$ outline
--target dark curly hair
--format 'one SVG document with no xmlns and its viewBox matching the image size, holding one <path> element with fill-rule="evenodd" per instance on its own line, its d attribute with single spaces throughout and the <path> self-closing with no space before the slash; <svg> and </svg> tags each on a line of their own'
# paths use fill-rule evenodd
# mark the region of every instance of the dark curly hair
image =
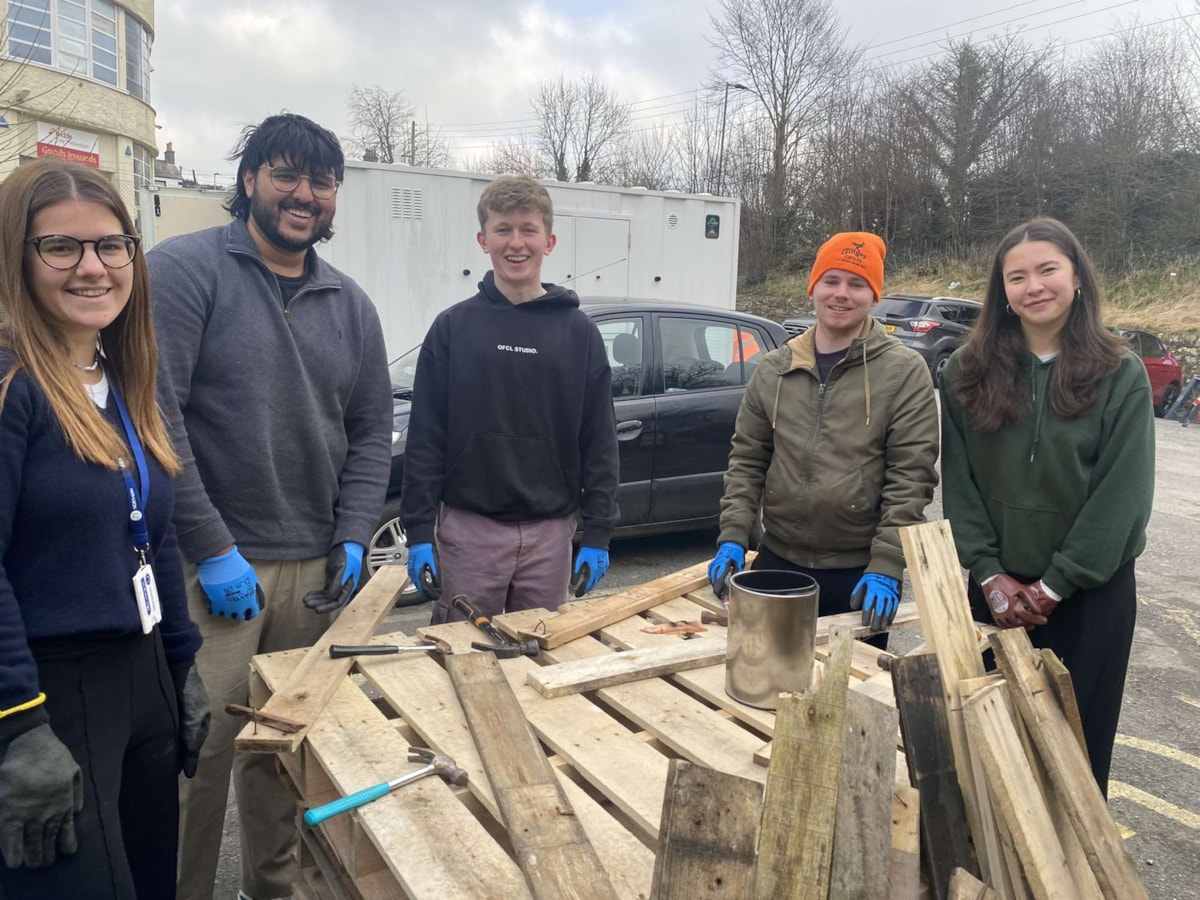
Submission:
<svg viewBox="0 0 1200 900">
<path fill-rule="evenodd" d="M 228 159 L 239 162 L 234 192 L 225 206 L 234 217 L 246 220 L 250 215 L 251 200 L 245 190 L 244 175 L 275 159 L 279 159 L 301 172 L 332 172 L 339 182 L 344 179 L 344 155 L 336 134 L 303 116 L 285 112 L 267 118 L 257 125 L 251 125 L 244 128 L 238 141 Z"/>
</svg>

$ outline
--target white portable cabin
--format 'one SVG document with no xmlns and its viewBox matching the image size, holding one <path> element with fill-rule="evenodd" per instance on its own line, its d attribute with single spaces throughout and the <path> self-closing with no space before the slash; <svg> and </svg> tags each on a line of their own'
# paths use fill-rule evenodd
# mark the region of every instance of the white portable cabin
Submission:
<svg viewBox="0 0 1200 900">
<path fill-rule="evenodd" d="M 477 244 L 479 196 L 493 176 L 393 165 L 347 162 L 331 241 L 317 246 L 319 254 L 350 275 L 369 293 L 379 310 L 390 357 L 398 356 L 420 342 L 438 312 L 474 294 L 491 261 Z M 554 205 L 555 248 L 543 264 L 543 281 L 570 286 L 584 300 L 659 300 L 733 308 L 736 297 L 740 201 L 703 195 L 545 181 Z"/>
<path fill-rule="evenodd" d="M 438 312 L 473 294 L 491 262 L 475 240 L 479 229 L 476 204 L 493 175 L 347 161 L 344 182 L 338 194 L 333 240 L 316 246 L 321 256 L 355 279 L 374 301 L 382 322 L 390 359 L 418 345 Z M 740 201 L 732 198 L 544 180 L 553 202 L 556 247 L 543 264 L 543 281 L 570 286 L 584 300 L 648 300 L 698 304 L 733 309 L 736 295 Z M 226 193 L 182 188 L 162 188 L 144 193 L 141 220 L 145 248 L 213 221 L 229 221 L 222 207 Z"/>
</svg>

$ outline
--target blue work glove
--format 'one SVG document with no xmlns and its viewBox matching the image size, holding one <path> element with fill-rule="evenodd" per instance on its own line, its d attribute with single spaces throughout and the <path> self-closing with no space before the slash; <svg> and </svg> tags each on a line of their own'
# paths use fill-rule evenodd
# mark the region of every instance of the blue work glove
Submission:
<svg viewBox="0 0 1200 900">
<path fill-rule="evenodd" d="M 409 546 L 407 562 L 408 575 L 417 590 L 425 599 L 435 601 L 440 598 L 442 587 L 434 547 L 432 543 L 422 543 Z"/>
<path fill-rule="evenodd" d="M 326 565 L 326 583 L 324 589 L 308 592 L 303 599 L 304 605 L 318 614 L 325 614 L 341 608 L 348 604 L 357 589 L 362 570 L 362 562 L 365 549 L 363 545 L 355 542 L 348 541 L 335 545 L 329 552 Z"/>
<path fill-rule="evenodd" d="M 235 543 L 231 549 L 222 554 L 201 560 L 198 565 L 199 583 L 210 601 L 210 614 L 242 621 L 253 619 L 261 612 L 259 597 L 261 593 L 255 572 L 248 562 L 242 557 Z"/>
<path fill-rule="evenodd" d="M 875 631 L 883 630 L 891 625 L 899 604 L 901 586 L 899 581 L 891 576 L 875 573 L 865 573 L 852 591 L 850 603 L 851 609 L 862 609 L 862 623 Z"/>
<path fill-rule="evenodd" d="M 745 564 L 745 549 L 735 542 L 727 541 L 720 544 L 716 555 L 708 568 L 708 577 L 713 590 L 718 599 L 725 601 L 728 594 L 728 578 L 732 575 L 742 571 Z"/>
<path fill-rule="evenodd" d="M 568 591 L 576 598 L 580 598 L 592 590 L 607 572 L 610 563 L 608 551 L 588 546 L 581 546 L 575 560 L 573 572 Z"/>
</svg>

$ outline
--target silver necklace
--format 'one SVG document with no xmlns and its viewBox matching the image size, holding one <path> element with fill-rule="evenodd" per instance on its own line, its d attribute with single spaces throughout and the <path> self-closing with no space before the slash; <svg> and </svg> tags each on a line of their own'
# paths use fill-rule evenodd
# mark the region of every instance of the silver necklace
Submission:
<svg viewBox="0 0 1200 900">
<path fill-rule="evenodd" d="M 70 360 L 70 364 L 77 369 L 87 372 L 94 372 L 100 367 L 101 357 L 99 348 L 96 348 L 95 355 L 93 362 L 89 365 L 80 365 Z"/>
</svg>

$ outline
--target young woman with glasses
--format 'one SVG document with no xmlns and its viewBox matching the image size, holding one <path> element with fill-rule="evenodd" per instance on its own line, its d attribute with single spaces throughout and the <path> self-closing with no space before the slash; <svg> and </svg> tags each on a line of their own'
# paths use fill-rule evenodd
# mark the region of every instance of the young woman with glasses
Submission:
<svg viewBox="0 0 1200 900">
<path fill-rule="evenodd" d="M 147 271 L 129 214 L 112 184 L 97 171 L 54 160 L 41 160 L 15 170 L 0 187 L 0 698 L 0 896 L 28 898 L 175 896 L 178 772 L 191 773 L 207 727 L 208 702 L 192 662 L 201 637 L 187 615 L 181 562 L 172 525 L 172 482 L 178 463 L 155 403 L 156 351 Z"/>
</svg>

